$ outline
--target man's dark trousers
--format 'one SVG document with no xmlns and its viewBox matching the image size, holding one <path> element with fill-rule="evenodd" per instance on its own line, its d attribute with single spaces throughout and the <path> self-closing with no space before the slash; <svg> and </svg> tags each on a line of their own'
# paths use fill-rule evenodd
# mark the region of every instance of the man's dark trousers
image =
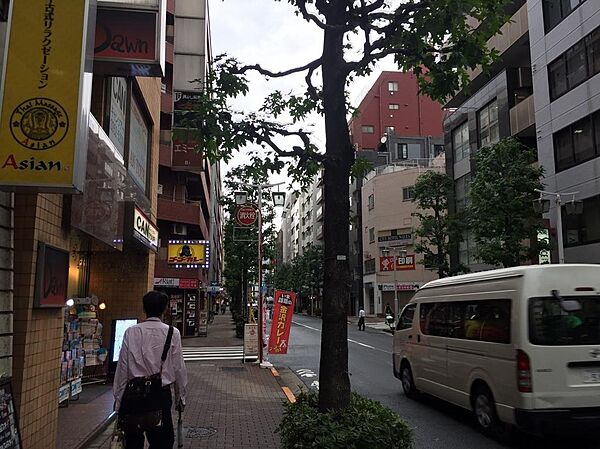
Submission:
<svg viewBox="0 0 600 449">
<path fill-rule="evenodd" d="M 172 449 L 175 439 L 172 416 L 171 414 L 172 400 L 170 387 L 163 387 L 163 403 L 166 405 L 162 412 L 162 420 L 161 425 L 145 433 L 149 443 L 149 449 Z M 125 449 L 144 449 L 144 432 L 136 433 L 125 433 Z"/>
</svg>

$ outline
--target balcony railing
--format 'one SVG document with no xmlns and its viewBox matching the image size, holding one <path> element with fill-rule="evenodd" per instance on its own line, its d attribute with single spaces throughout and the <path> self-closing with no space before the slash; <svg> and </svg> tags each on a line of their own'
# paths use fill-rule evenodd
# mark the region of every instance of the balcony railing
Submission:
<svg viewBox="0 0 600 449">
<path fill-rule="evenodd" d="M 515 135 L 535 124 L 535 113 L 534 96 L 530 95 L 510 109 L 510 120 L 511 134 Z"/>
</svg>

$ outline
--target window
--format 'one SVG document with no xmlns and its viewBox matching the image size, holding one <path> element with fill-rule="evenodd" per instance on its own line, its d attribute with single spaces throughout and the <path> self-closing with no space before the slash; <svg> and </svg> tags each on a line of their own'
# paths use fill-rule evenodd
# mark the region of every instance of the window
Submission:
<svg viewBox="0 0 600 449">
<path fill-rule="evenodd" d="M 511 305 L 509 299 L 496 299 L 492 300 L 468 301 L 441 303 L 431 303 L 421 304 L 420 317 L 420 325 L 423 333 L 429 335 L 506 344 L 510 343 L 510 311 Z"/>
<path fill-rule="evenodd" d="M 542 0 L 543 8 L 544 22 L 546 34 L 555 27 L 575 9 L 587 0 Z"/>
<path fill-rule="evenodd" d="M 477 250 L 476 246 L 475 235 L 471 232 L 467 231 L 462 234 L 462 240 L 459 244 L 459 261 L 462 265 L 467 266 L 474 264 L 478 262 L 476 255 Z"/>
<path fill-rule="evenodd" d="M 469 157 L 470 153 L 469 140 L 469 135 L 468 122 L 464 122 L 464 123 L 455 129 L 452 133 L 452 140 L 454 156 L 454 162 L 459 162 L 465 158 Z"/>
<path fill-rule="evenodd" d="M 412 326 L 416 308 L 416 304 L 410 304 L 405 307 L 401 314 L 397 325 L 396 330 L 401 330 L 410 329 Z"/>
<path fill-rule="evenodd" d="M 400 160 L 403 159 L 408 159 L 408 145 L 405 143 L 397 143 L 396 146 L 396 159 Z"/>
<path fill-rule="evenodd" d="M 391 110 L 399 110 L 399 104 L 394 104 L 392 103 L 388 105 L 388 108 Z"/>
<path fill-rule="evenodd" d="M 481 147 L 490 145 L 499 141 L 498 109 L 497 102 L 498 101 L 494 100 L 479 111 L 478 111 L 477 115 L 479 138 L 479 146 Z"/>
<path fill-rule="evenodd" d="M 444 145 L 436 144 L 434 144 L 434 152 L 433 156 L 436 157 L 444 153 L 445 152 L 445 148 Z"/>
<path fill-rule="evenodd" d="M 471 180 L 470 173 L 459 178 L 455 182 L 455 198 L 456 210 L 459 212 L 464 210 L 469 201 L 470 184 Z"/>
<path fill-rule="evenodd" d="M 375 263 L 375 259 L 369 259 L 364 262 L 364 274 L 371 274 L 375 273 L 375 267 L 376 267 Z"/>
<path fill-rule="evenodd" d="M 388 134 L 393 134 L 395 131 L 395 127 L 393 126 L 386 126 L 385 129 L 385 133 Z"/>
<path fill-rule="evenodd" d="M 374 126 L 370 125 L 362 125 L 362 133 L 369 134 L 373 134 L 374 132 Z"/>
<path fill-rule="evenodd" d="M 600 72 L 600 28 L 598 28 L 570 48 L 563 54 L 553 61 L 548 64 L 548 73 L 551 101 L 555 100 L 563 94 L 576 87 L 596 74 Z"/>
<path fill-rule="evenodd" d="M 412 201 L 414 198 L 415 197 L 414 186 L 410 186 L 408 187 L 404 187 L 402 191 L 403 193 L 403 201 Z"/>
<path fill-rule="evenodd" d="M 388 84 L 388 89 L 390 92 L 394 92 L 399 90 L 399 86 L 398 82 L 394 81 L 389 81 Z"/>
<path fill-rule="evenodd" d="M 368 209 L 371 210 L 374 208 L 374 194 L 372 194 L 368 196 Z"/>
<path fill-rule="evenodd" d="M 567 214 L 565 205 L 562 210 L 563 230 L 563 241 L 565 247 L 571 247 L 600 242 L 600 196 L 595 196 L 583 200 L 583 211 L 581 214 L 571 215 Z"/>
<path fill-rule="evenodd" d="M 555 167 L 557 172 L 567 169 L 592 159 L 600 155 L 600 111 L 597 111 L 594 115 L 588 116 L 553 134 L 555 159 Z"/>
<path fill-rule="evenodd" d="M 529 302 L 529 339 L 533 345 L 555 346 L 596 345 L 600 344 L 600 301 L 595 297 L 587 296 L 574 296 L 570 297 L 564 296 L 563 300 L 575 300 L 579 302 L 582 310 L 574 312 L 566 312 L 561 306 L 558 299 L 552 297 L 532 298 Z"/>
<path fill-rule="evenodd" d="M 370 228 L 369 231 L 369 242 L 371 243 L 375 242 L 375 228 Z"/>
</svg>

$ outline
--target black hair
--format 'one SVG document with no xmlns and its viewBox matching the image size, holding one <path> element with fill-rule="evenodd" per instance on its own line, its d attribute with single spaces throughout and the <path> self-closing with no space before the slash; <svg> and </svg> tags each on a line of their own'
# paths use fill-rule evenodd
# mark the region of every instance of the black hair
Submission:
<svg viewBox="0 0 600 449">
<path fill-rule="evenodd" d="M 163 292 L 158 291 L 154 290 L 156 291 L 151 291 L 145 294 L 143 298 L 143 307 L 145 314 L 149 317 L 155 317 L 160 318 L 165 311 L 167 307 L 168 303 L 168 296 Z"/>
</svg>

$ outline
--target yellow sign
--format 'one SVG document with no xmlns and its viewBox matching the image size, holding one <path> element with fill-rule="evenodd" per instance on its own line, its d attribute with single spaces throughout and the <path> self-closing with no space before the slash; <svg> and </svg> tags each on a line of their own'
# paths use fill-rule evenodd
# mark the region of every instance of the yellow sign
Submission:
<svg viewBox="0 0 600 449">
<path fill-rule="evenodd" d="M 169 242 L 168 249 L 168 265 L 195 265 L 206 268 L 208 267 L 208 242 L 204 241 L 177 241 L 173 242 Z"/>
<path fill-rule="evenodd" d="M 88 28 L 89 0 L 28 0 L 12 2 L 12 13 L 0 118 L 0 185 L 9 186 L 38 187 L 38 191 L 81 190 L 85 173 L 85 159 L 87 147 L 87 119 L 89 98 L 84 94 L 84 66 Z"/>
</svg>

